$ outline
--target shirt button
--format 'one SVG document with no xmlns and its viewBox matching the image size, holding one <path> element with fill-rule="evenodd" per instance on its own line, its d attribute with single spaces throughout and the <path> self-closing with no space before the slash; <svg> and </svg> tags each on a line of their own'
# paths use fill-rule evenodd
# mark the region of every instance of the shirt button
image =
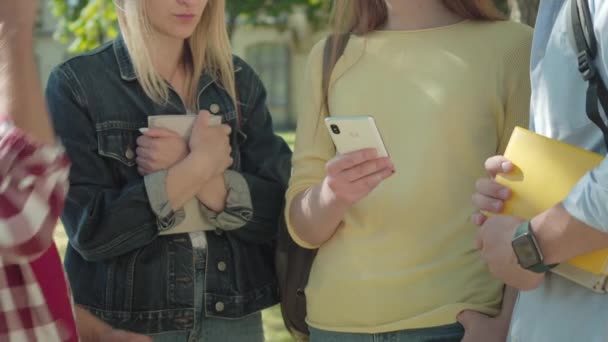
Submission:
<svg viewBox="0 0 608 342">
<path fill-rule="evenodd" d="M 215 114 L 219 113 L 220 109 L 220 106 L 219 105 L 214 103 L 215 104 L 211 104 L 210 108 L 209 108 L 211 113 L 214 114 Z"/>
<path fill-rule="evenodd" d="M 219 229 L 217 229 L 213 232 L 218 236 L 219 236 L 223 235 L 223 231 Z"/>
<path fill-rule="evenodd" d="M 220 261 L 217 265 L 218 270 L 221 272 L 222 272 L 226 271 L 227 267 L 226 263 L 222 261 Z"/>
<path fill-rule="evenodd" d="M 223 312 L 225 308 L 225 306 L 223 302 L 217 302 L 215 305 L 215 310 L 218 312 Z"/>
<path fill-rule="evenodd" d="M 130 147 L 128 147 L 125 153 L 125 157 L 129 160 L 132 160 L 135 156 L 133 149 Z"/>
</svg>

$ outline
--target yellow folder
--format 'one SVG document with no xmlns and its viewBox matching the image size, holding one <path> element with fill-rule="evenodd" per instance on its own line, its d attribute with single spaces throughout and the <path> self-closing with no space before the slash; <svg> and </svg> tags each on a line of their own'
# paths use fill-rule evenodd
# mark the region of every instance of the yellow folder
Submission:
<svg viewBox="0 0 608 342">
<path fill-rule="evenodd" d="M 511 188 L 513 192 L 512 198 L 507 201 L 503 213 L 529 219 L 561 202 L 584 175 L 603 161 L 604 156 L 555 140 L 534 133 L 525 129 L 517 127 L 514 131 L 504 155 L 515 165 L 514 171 L 507 175 L 501 175 L 497 177 L 497 182 Z M 596 274 L 608 274 L 608 249 L 572 259 L 569 264 L 588 272 Z"/>
</svg>

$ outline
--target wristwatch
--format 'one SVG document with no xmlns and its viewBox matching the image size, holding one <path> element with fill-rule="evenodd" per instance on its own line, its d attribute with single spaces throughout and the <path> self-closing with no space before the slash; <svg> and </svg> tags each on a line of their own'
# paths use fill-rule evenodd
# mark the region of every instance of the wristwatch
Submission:
<svg viewBox="0 0 608 342">
<path fill-rule="evenodd" d="M 530 221 L 526 221 L 519 226 L 516 231 L 512 241 L 512 246 L 520 266 L 525 269 L 537 273 L 545 273 L 557 266 L 557 264 L 549 265 L 545 265 L 543 255 L 537 240 L 531 228 Z"/>
</svg>

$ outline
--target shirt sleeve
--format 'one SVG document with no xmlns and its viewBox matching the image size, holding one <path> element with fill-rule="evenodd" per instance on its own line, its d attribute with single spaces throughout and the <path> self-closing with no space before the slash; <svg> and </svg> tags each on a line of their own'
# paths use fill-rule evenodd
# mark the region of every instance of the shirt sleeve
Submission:
<svg viewBox="0 0 608 342">
<path fill-rule="evenodd" d="M 586 174 L 578 183 L 563 202 L 565 209 L 574 217 L 587 225 L 604 232 L 608 233 L 608 156 L 599 166 Z M 595 33 L 599 43 L 598 45 L 600 50 L 598 54 L 596 66 L 600 69 L 600 73 L 605 83 L 608 84 L 608 22 L 605 18 L 605 14 L 608 13 L 608 3 L 601 1 L 593 1 L 591 8 L 594 13 L 595 21 Z"/>
<path fill-rule="evenodd" d="M 69 162 L 63 148 L 59 145 L 52 146 L 36 144 L 27 137 L 25 133 L 8 123 L 2 123 L 0 127 L 0 257 L 10 260 L 23 259 L 33 259 L 46 250 L 50 246 L 54 230 L 62 210 L 68 187 Z"/>
<path fill-rule="evenodd" d="M 292 165 L 293 169 L 286 197 L 286 209 L 285 216 L 289 232 L 293 240 L 302 247 L 313 249 L 320 246 L 311 245 L 300 238 L 296 233 L 290 218 L 289 212 L 294 198 L 302 192 L 322 182 L 326 175 L 325 164 L 336 155 L 336 151 L 330 136 L 324 126 L 322 104 L 322 60 L 325 41 L 321 41 L 313 49 L 310 55 L 305 73 L 305 80 L 303 94 L 303 98 L 307 99 L 298 112 L 298 117 L 295 148 Z"/>
</svg>

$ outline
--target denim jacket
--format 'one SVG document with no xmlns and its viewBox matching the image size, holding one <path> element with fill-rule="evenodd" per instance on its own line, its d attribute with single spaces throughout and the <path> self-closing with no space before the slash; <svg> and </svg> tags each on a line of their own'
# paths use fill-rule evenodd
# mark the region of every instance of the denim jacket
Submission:
<svg viewBox="0 0 608 342">
<path fill-rule="evenodd" d="M 146 334 L 192 329 L 194 318 L 194 291 L 204 291 L 206 315 L 229 319 L 239 318 L 273 305 L 279 301 L 273 260 L 275 237 L 290 170 L 291 151 L 284 141 L 273 133 L 271 118 L 266 106 L 266 93 L 258 77 L 248 65 L 238 58 L 234 58 L 240 118 L 227 92 L 208 74 L 204 74 L 199 85 L 198 104 L 200 109 L 208 109 L 223 117 L 223 121 L 232 127 L 231 140 L 234 162 L 230 172 L 238 175 L 236 183 L 246 184 L 251 209 L 228 201 L 226 209 L 215 218 L 218 230 L 207 233 L 207 263 L 204 289 L 194 288 L 193 245 L 188 234 L 159 236 L 159 230 L 177 214 L 165 208 L 157 208 L 153 203 L 163 199 L 162 192 L 152 200 L 143 177 L 138 174 L 135 156 L 139 128 L 147 126 L 147 117 L 153 115 L 186 113 L 186 108 L 173 90 L 168 104 L 157 104 L 145 94 L 137 78 L 123 39 L 119 38 L 90 53 L 75 57 L 54 69 L 48 82 L 47 97 L 55 128 L 73 164 L 70 176 L 70 189 L 62 219 L 70 242 L 66 253 L 65 264 L 76 301 L 113 326 Z M 219 216 L 224 216 L 231 227 L 223 227 Z M 243 223 L 235 228 L 234 221 Z"/>
</svg>

